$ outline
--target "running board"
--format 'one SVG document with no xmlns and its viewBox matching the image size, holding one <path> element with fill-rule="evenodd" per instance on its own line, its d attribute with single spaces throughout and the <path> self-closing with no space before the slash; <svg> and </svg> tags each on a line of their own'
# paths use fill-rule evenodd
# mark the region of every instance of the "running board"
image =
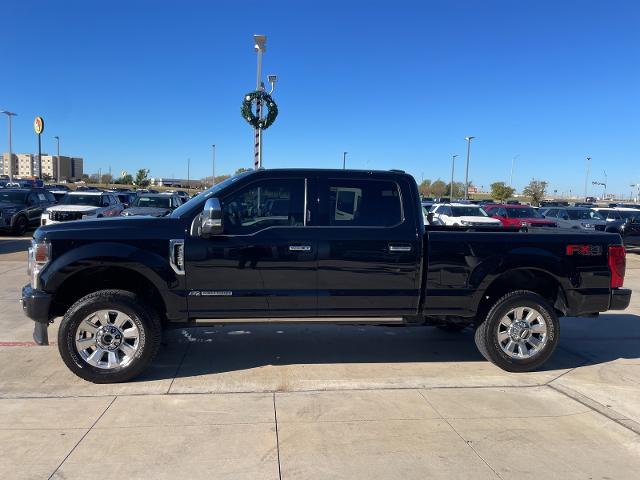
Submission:
<svg viewBox="0 0 640 480">
<path fill-rule="evenodd" d="M 198 325 L 207 324 L 224 324 L 247 323 L 259 324 L 262 323 L 270 324 L 281 323 L 313 323 L 342 324 L 400 324 L 405 323 L 403 317 L 296 317 L 292 318 L 286 317 L 275 317 L 257 318 L 230 318 L 192 319 L 189 323 Z"/>
</svg>

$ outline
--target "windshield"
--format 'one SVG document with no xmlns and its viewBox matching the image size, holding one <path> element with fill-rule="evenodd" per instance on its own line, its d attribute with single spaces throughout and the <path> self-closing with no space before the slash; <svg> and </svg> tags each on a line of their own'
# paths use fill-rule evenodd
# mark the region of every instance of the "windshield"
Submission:
<svg viewBox="0 0 640 480">
<path fill-rule="evenodd" d="M 468 206 L 452 206 L 452 216 L 457 217 L 468 216 L 487 217 L 488 215 L 482 210 L 478 207 Z"/>
<path fill-rule="evenodd" d="M 531 208 L 507 208 L 508 218 L 543 218 L 535 209 Z"/>
<path fill-rule="evenodd" d="M 17 203 L 24 203 L 26 198 L 26 193 L 17 191 L 0 191 L 0 202 Z"/>
<path fill-rule="evenodd" d="M 172 212 L 171 217 L 179 217 L 193 208 L 195 204 L 202 204 L 204 207 L 204 202 L 209 198 L 214 196 L 219 192 L 228 186 L 234 183 L 238 180 L 254 172 L 252 171 L 247 171 L 229 178 L 217 184 L 183 204 Z"/>
<path fill-rule="evenodd" d="M 171 208 L 171 197 L 165 196 L 167 197 L 138 197 L 132 204 L 132 206 L 137 207 L 143 207 L 166 208 Z"/>
<path fill-rule="evenodd" d="M 593 210 L 587 209 L 578 209 L 576 210 L 567 210 L 569 216 L 571 220 L 603 220 L 603 217 L 597 212 Z"/>
<path fill-rule="evenodd" d="M 70 195 L 68 194 L 61 200 L 60 205 L 73 205 L 96 206 L 100 206 L 101 200 L 101 195 L 86 195 L 78 194 Z"/>
</svg>

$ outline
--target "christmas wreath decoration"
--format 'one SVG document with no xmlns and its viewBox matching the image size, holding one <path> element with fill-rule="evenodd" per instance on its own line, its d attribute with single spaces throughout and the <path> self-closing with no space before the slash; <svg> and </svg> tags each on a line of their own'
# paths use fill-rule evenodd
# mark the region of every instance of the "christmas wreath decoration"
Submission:
<svg viewBox="0 0 640 480">
<path fill-rule="evenodd" d="M 246 94 L 244 97 L 241 108 L 241 115 L 251 126 L 264 130 L 273 124 L 278 114 L 278 107 L 269 94 L 261 90 L 259 90 Z M 267 107 L 268 113 L 264 118 L 259 118 L 252 112 L 252 103 L 254 102 L 262 101 L 263 108 Z"/>
</svg>

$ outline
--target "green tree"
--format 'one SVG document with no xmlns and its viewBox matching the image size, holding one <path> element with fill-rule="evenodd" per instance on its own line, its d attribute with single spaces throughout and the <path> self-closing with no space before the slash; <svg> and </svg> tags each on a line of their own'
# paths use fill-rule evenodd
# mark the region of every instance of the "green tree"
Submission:
<svg viewBox="0 0 640 480">
<path fill-rule="evenodd" d="M 425 197 L 429 196 L 430 193 L 431 181 L 430 179 L 425 179 L 420 183 L 419 188 L 419 193 L 421 197 Z"/>
<path fill-rule="evenodd" d="M 136 174 L 135 179 L 135 185 L 142 187 L 147 187 L 150 183 L 148 176 L 151 170 L 147 169 L 139 169 Z"/>
<path fill-rule="evenodd" d="M 220 183 L 229 178 L 230 178 L 230 175 L 221 175 L 215 177 L 215 182 L 216 184 Z"/>
<path fill-rule="evenodd" d="M 235 171 L 234 175 L 237 175 L 244 172 L 250 171 L 250 169 L 241 167 Z"/>
<path fill-rule="evenodd" d="M 443 181 L 439 179 L 435 181 L 431 184 L 431 186 L 430 191 L 432 195 L 436 197 L 440 197 L 445 196 L 448 192 L 447 188 L 447 184 Z"/>
<path fill-rule="evenodd" d="M 502 203 L 513 195 L 515 191 L 515 189 L 506 185 L 505 182 L 495 182 L 490 185 L 491 189 L 491 197 L 496 200 L 500 201 Z"/>
<path fill-rule="evenodd" d="M 115 180 L 114 183 L 119 184 L 128 185 L 132 185 L 133 183 L 133 177 L 131 174 L 127 174 Z"/>
<path fill-rule="evenodd" d="M 549 183 L 540 180 L 532 179 L 530 183 L 523 189 L 523 194 L 530 198 L 531 203 L 535 206 L 539 205 L 541 200 L 543 200 L 546 194 L 546 189 Z"/>
<path fill-rule="evenodd" d="M 452 202 L 454 198 L 462 198 L 464 195 L 464 183 L 462 182 L 455 182 L 454 180 L 453 187 L 453 192 L 451 195 L 451 183 L 449 182 L 446 187 L 447 189 L 445 193 L 453 198 L 451 198 Z"/>
</svg>

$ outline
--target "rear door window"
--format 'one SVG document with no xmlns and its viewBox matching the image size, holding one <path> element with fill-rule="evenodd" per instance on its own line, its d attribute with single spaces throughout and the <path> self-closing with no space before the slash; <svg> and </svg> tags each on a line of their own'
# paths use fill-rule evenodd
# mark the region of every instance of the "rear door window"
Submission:
<svg viewBox="0 0 640 480">
<path fill-rule="evenodd" d="M 325 185 L 324 197 L 326 201 L 326 207 L 322 213 L 320 224 L 327 226 L 354 226 L 391 227 L 402 223 L 403 215 L 399 188 L 396 182 L 383 180 L 356 180 L 328 179 Z"/>
</svg>

